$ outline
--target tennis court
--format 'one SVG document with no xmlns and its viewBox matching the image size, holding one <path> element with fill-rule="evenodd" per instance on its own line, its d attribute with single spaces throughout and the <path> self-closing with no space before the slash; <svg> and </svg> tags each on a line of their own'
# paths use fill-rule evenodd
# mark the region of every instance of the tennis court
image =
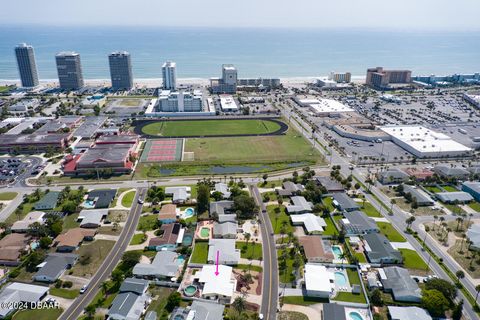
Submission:
<svg viewBox="0 0 480 320">
<path fill-rule="evenodd" d="M 183 139 L 160 139 L 158 140 L 147 140 L 146 144 L 141 157 L 141 162 L 164 162 L 181 161 L 182 157 Z"/>
</svg>

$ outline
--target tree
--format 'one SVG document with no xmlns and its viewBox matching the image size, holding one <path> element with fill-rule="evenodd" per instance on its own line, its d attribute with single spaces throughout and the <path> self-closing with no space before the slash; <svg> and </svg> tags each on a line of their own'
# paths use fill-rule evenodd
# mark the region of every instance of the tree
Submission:
<svg viewBox="0 0 480 320">
<path fill-rule="evenodd" d="M 40 239 L 39 244 L 42 249 L 48 249 L 49 247 L 52 243 L 52 239 L 50 237 L 46 236 L 41 238 Z"/>
<path fill-rule="evenodd" d="M 477 299 L 480 292 L 480 285 L 477 285 L 475 288 L 476 292 L 475 301 L 475 303 L 477 303 Z"/>
<path fill-rule="evenodd" d="M 37 265 L 38 265 L 44 261 L 46 256 L 44 252 L 39 250 L 33 252 L 28 256 L 26 266 L 26 270 L 29 272 L 34 272 L 36 269 Z"/>
<path fill-rule="evenodd" d="M 444 316 L 445 311 L 449 308 L 449 302 L 441 292 L 437 290 L 434 289 L 430 290 L 424 290 L 422 297 L 422 306 L 429 312 L 431 316 L 436 317 L 440 317 Z"/>
<path fill-rule="evenodd" d="M 233 309 L 237 311 L 240 315 L 244 310 L 245 312 L 246 306 L 246 302 L 244 297 L 239 296 L 238 298 L 237 296 L 232 304 Z"/>
<path fill-rule="evenodd" d="M 76 211 L 77 207 L 77 206 L 73 201 L 69 200 L 65 202 L 64 203 L 61 208 L 62 211 L 68 214 L 74 213 Z"/>
<path fill-rule="evenodd" d="M 197 209 L 197 213 L 200 215 L 209 210 L 209 206 L 210 190 L 209 186 L 205 183 L 201 183 L 198 185 L 197 196 L 197 205 L 196 203 Z"/>
<path fill-rule="evenodd" d="M 85 312 L 90 320 L 95 315 L 96 311 L 96 309 L 95 305 L 91 304 L 90 304 L 85 308 Z"/>
<path fill-rule="evenodd" d="M 181 301 L 181 295 L 179 292 L 175 291 L 170 294 L 167 299 L 167 303 L 165 307 L 167 311 L 172 312 L 175 308 L 179 306 Z"/>
<path fill-rule="evenodd" d="M 216 191 L 212 193 L 212 197 L 216 200 L 214 201 L 219 201 L 223 199 L 223 194 L 221 192 L 217 191 Z"/>
<path fill-rule="evenodd" d="M 464 303 L 462 299 L 458 304 L 455 305 L 452 311 L 452 319 L 455 320 L 460 320 L 462 317 L 463 305 Z"/>
<path fill-rule="evenodd" d="M 111 276 L 111 280 L 114 282 L 115 286 L 115 287 L 119 287 L 122 282 L 124 279 L 124 275 L 122 271 L 118 269 L 114 269 L 112 272 Z"/>
<path fill-rule="evenodd" d="M 165 196 L 164 189 L 161 187 L 156 186 L 152 186 L 152 187 L 148 189 L 147 196 L 147 201 L 150 202 L 155 205 L 164 200 Z"/>
<path fill-rule="evenodd" d="M 373 290 L 370 295 L 370 299 L 371 303 L 375 306 L 382 306 L 383 304 L 382 296 L 381 291 L 377 288 Z"/>
<path fill-rule="evenodd" d="M 253 198 L 247 195 L 241 194 L 243 195 L 236 196 L 234 199 L 234 203 L 233 208 L 234 210 L 237 214 L 237 218 L 241 219 L 243 220 L 252 218 L 257 211 L 257 207 Z"/>
<path fill-rule="evenodd" d="M 130 268 L 133 268 L 136 264 L 140 262 L 141 254 L 140 252 L 136 251 L 127 251 L 123 254 L 122 259 L 123 263 Z"/>
<path fill-rule="evenodd" d="M 262 179 L 265 181 L 262 183 L 266 184 L 267 183 L 268 175 L 266 172 L 264 175 L 263 173 Z"/>
<path fill-rule="evenodd" d="M 440 291 L 448 300 L 453 301 L 455 298 L 457 294 L 457 289 L 455 285 L 448 281 L 443 279 L 437 278 L 432 278 L 425 283 L 425 289 L 429 290 L 433 290 L 434 289 Z"/>
<path fill-rule="evenodd" d="M 465 277 L 465 274 L 463 270 L 457 270 L 455 274 L 458 279 L 458 282 Z"/>
<path fill-rule="evenodd" d="M 407 225 L 407 229 L 410 229 L 411 227 L 411 226 L 416 219 L 414 216 L 410 216 L 412 217 L 407 218 L 405 222 Z"/>
<path fill-rule="evenodd" d="M 105 281 L 101 283 L 101 289 L 103 293 L 105 299 L 106 297 L 107 299 L 108 289 L 108 283 Z"/>
</svg>

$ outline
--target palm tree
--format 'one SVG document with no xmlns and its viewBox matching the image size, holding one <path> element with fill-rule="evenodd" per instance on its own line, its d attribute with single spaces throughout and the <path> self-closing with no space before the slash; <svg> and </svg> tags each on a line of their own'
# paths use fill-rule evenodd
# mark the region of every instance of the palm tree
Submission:
<svg viewBox="0 0 480 320">
<path fill-rule="evenodd" d="M 107 281 L 106 283 L 105 281 L 101 283 L 101 289 L 103 293 L 105 298 L 107 298 L 108 288 L 108 286 Z"/>
<path fill-rule="evenodd" d="M 251 237 L 251 234 L 247 232 L 246 232 L 243 234 L 246 241 L 246 245 L 248 248 L 248 243 Z"/>
<path fill-rule="evenodd" d="M 390 210 L 393 214 L 393 207 L 396 203 L 396 200 L 395 199 L 391 199 L 390 204 L 391 202 L 391 206 Z"/>
<path fill-rule="evenodd" d="M 480 285 L 478 285 L 475 287 L 476 293 L 475 300 L 475 304 L 477 304 L 477 301 L 478 295 L 480 291 Z"/>
<path fill-rule="evenodd" d="M 456 230 L 458 233 L 459 229 L 460 223 L 463 222 L 463 218 L 462 217 L 458 217 L 456 219 L 457 223 Z"/>
<path fill-rule="evenodd" d="M 465 275 L 464 271 L 460 270 L 458 270 L 455 274 L 458 279 L 458 282 L 465 277 Z"/>
<path fill-rule="evenodd" d="M 436 215 L 433 216 L 434 222 L 433 232 L 434 230 L 435 232 L 436 222 L 438 220 L 438 216 Z"/>
<path fill-rule="evenodd" d="M 448 241 L 448 237 L 449 233 L 453 230 L 452 229 L 448 227 L 444 230 L 446 230 L 446 233 L 444 238 L 444 242 L 447 243 Z"/>
<path fill-rule="evenodd" d="M 246 307 L 246 301 L 244 297 L 240 296 L 236 298 L 232 304 L 233 309 L 235 310 L 240 314 L 245 311 Z"/>
<path fill-rule="evenodd" d="M 466 238 L 466 234 L 464 233 L 463 232 L 462 237 L 461 245 L 459 253 L 463 253 L 463 246 Z"/>
</svg>

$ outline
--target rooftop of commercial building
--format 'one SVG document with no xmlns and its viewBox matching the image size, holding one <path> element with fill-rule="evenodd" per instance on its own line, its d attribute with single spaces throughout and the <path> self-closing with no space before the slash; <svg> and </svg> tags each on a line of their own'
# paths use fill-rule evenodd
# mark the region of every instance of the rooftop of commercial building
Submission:
<svg viewBox="0 0 480 320">
<path fill-rule="evenodd" d="M 343 112 L 351 112 L 355 110 L 338 101 L 330 99 L 316 98 L 314 99 L 302 99 L 298 100 L 304 105 L 311 107 L 317 113 L 322 113 Z"/>
</svg>

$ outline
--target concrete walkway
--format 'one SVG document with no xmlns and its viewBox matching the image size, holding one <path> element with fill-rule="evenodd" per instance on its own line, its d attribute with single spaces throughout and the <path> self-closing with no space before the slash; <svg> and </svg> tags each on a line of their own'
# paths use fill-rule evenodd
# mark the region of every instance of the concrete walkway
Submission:
<svg viewBox="0 0 480 320">
<path fill-rule="evenodd" d="M 96 240 L 105 240 L 118 241 L 119 237 L 120 236 L 115 235 L 101 234 L 96 234 L 95 237 Z"/>
<path fill-rule="evenodd" d="M 109 209 L 111 210 L 130 210 L 130 207 L 126 207 L 122 205 L 122 200 L 125 195 L 129 192 L 137 189 L 132 188 L 132 189 L 127 190 L 121 193 L 118 197 L 116 204 L 117 205 Z"/>
<path fill-rule="evenodd" d="M 143 250 L 147 244 L 148 244 L 151 239 L 156 237 L 154 233 L 156 231 L 151 230 L 146 232 L 147 237 L 146 241 L 141 244 L 135 245 L 129 245 L 126 250 L 126 251 L 135 250 Z M 140 231 L 136 231 L 135 234 L 142 234 L 142 232 Z"/>
<path fill-rule="evenodd" d="M 393 248 L 398 250 L 399 249 L 404 249 L 415 250 L 412 245 L 408 242 L 391 242 L 391 244 Z"/>
<path fill-rule="evenodd" d="M 372 217 L 372 219 L 376 222 L 383 222 L 390 223 L 389 220 L 383 217 Z"/>
<path fill-rule="evenodd" d="M 284 311 L 292 311 L 299 312 L 307 316 L 309 320 L 316 320 L 321 319 L 321 316 L 322 304 L 318 303 L 320 304 L 316 304 L 309 306 L 302 306 L 298 305 L 284 304 L 281 310 Z"/>
</svg>

